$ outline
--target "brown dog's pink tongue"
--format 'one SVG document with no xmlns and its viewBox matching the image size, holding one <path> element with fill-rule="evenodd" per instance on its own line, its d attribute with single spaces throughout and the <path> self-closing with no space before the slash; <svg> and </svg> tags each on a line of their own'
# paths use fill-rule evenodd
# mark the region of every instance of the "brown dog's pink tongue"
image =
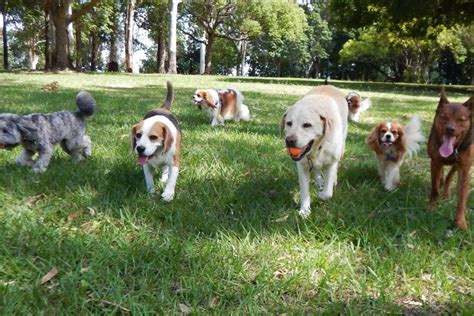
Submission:
<svg viewBox="0 0 474 316">
<path fill-rule="evenodd" d="M 147 156 L 143 156 L 139 155 L 138 157 L 137 155 L 137 163 L 142 166 L 147 163 L 148 159 L 148 157 Z"/>
<path fill-rule="evenodd" d="M 440 155 L 445 158 L 448 157 L 453 154 L 454 150 L 454 144 L 456 137 L 454 136 L 449 137 L 445 136 L 443 136 L 443 142 L 439 150 Z"/>
</svg>

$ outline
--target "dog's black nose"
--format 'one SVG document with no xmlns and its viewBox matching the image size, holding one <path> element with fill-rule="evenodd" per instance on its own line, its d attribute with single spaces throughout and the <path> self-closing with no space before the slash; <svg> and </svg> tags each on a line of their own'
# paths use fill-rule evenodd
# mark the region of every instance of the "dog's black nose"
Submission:
<svg viewBox="0 0 474 316">
<path fill-rule="evenodd" d="M 449 134 L 453 134 L 455 132 L 455 128 L 453 126 L 449 125 L 446 127 L 446 133 Z"/>
<path fill-rule="evenodd" d="M 141 154 L 142 153 L 145 151 L 145 147 L 143 146 L 137 146 L 136 148 L 137 152 Z"/>
<path fill-rule="evenodd" d="M 393 135 L 388 134 L 385 136 L 387 139 L 391 139 L 391 136 Z"/>
<path fill-rule="evenodd" d="M 286 146 L 289 147 L 295 147 L 296 143 L 297 140 L 295 136 L 290 136 L 286 138 L 285 143 L 286 141 Z"/>
</svg>

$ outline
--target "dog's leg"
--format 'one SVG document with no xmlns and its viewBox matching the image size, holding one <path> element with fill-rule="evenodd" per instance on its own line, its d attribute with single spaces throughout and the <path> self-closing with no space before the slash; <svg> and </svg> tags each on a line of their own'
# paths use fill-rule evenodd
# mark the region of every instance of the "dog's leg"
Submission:
<svg viewBox="0 0 474 316">
<path fill-rule="evenodd" d="M 435 207 L 437 203 L 439 198 L 439 194 L 442 176 L 443 174 L 443 165 L 439 163 L 438 163 L 432 159 L 431 162 L 431 191 L 429 203 L 431 207 Z"/>
<path fill-rule="evenodd" d="M 84 135 L 83 138 L 83 149 L 82 156 L 85 158 L 90 157 L 92 154 L 92 143 L 90 138 L 88 135 Z"/>
<path fill-rule="evenodd" d="M 458 167 L 458 176 L 457 189 L 458 201 L 456 214 L 455 219 L 455 225 L 460 229 L 466 231 L 468 229 L 466 221 L 465 216 L 466 205 L 470 189 L 470 170 L 471 164 L 463 164 L 465 165 L 459 164 Z"/>
<path fill-rule="evenodd" d="M 385 174 L 385 179 L 384 188 L 389 191 L 393 191 L 396 187 L 399 180 L 399 165 L 395 163 L 389 163 L 386 165 Z"/>
<path fill-rule="evenodd" d="M 311 212 L 310 205 L 310 194 L 309 190 L 310 180 L 310 172 L 308 164 L 301 162 L 297 162 L 297 168 L 298 176 L 300 191 L 300 196 L 301 200 L 299 213 L 302 218 L 308 218 Z"/>
<path fill-rule="evenodd" d="M 330 164 L 324 167 L 323 172 L 325 180 L 325 185 L 322 191 L 318 192 L 318 197 L 322 200 L 326 200 L 330 199 L 333 195 L 333 190 L 335 185 L 337 181 L 337 171 L 338 163 L 336 162 L 337 163 Z"/>
<path fill-rule="evenodd" d="M 177 179 L 179 172 L 179 167 L 175 166 L 173 166 L 169 168 L 169 175 L 168 180 L 166 184 L 165 189 L 161 196 L 163 200 L 168 202 L 172 200 L 173 200 L 174 196 Z"/>
<path fill-rule="evenodd" d="M 34 172 L 41 173 L 46 171 L 49 164 L 51 158 L 52 158 L 54 151 L 54 146 L 50 145 L 51 146 L 44 146 L 39 153 L 38 159 L 33 163 L 32 169 Z"/>
<path fill-rule="evenodd" d="M 448 199 L 450 195 L 451 184 L 452 182 L 452 178 L 456 172 L 457 171 L 456 166 L 453 166 L 446 176 L 443 186 L 443 198 Z"/>
<path fill-rule="evenodd" d="M 166 183 L 168 179 L 169 172 L 169 168 L 170 169 L 168 165 L 165 165 L 162 169 L 162 174 L 160 180 L 161 183 Z"/>
<path fill-rule="evenodd" d="M 143 164 L 143 168 L 145 179 L 145 180 L 147 191 L 149 194 L 153 194 L 155 193 L 154 186 L 154 182 L 153 175 L 154 169 L 151 165 L 147 164 L 145 164 L 144 166 Z"/>
<path fill-rule="evenodd" d="M 353 115 L 352 119 L 354 122 L 358 122 L 360 117 L 360 113 L 362 112 L 358 111 Z"/>
<path fill-rule="evenodd" d="M 29 167 L 33 166 L 34 162 L 32 158 L 34 156 L 35 152 L 25 149 L 24 148 L 21 154 L 16 160 L 16 164 L 20 166 L 24 166 Z"/>
<path fill-rule="evenodd" d="M 318 190 L 322 190 L 324 186 L 325 181 L 321 174 L 321 172 L 320 170 L 315 168 L 314 170 L 314 174 L 316 183 L 318 186 Z"/>
</svg>

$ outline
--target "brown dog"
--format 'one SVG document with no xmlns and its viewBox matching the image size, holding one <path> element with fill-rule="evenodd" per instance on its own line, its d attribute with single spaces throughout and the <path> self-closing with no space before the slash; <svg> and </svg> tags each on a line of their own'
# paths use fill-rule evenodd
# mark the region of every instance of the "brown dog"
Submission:
<svg viewBox="0 0 474 316">
<path fill-rule="evenodd" d="M 474 96 L 462 104 L 449 102 L 443 87 L 428 142 L 428 153 L 431 159 L 431 171 L 432 187 L 430 199 L 430 203 L 433 207 L 438 202 L 440 187 L 444 185 L 443 190 L 443 197 L 448 197 L 451 183 L 452 177 L 457 170 L 458 174 L 457 193 L 458 199 L 458 204 L 454 224 L 459 228 L 463 230 L 467 230 L 467 225 L 465 217 L 466 205 L 470 188 L 470 180 L 471 176 L 470 171 L 474 154 L 474 133 L 472 119 L 472 107 L 474 100 Z M 443 169 L 444 165 L 451 165 L 453 166 L 443 182 Z"/>
</svg>

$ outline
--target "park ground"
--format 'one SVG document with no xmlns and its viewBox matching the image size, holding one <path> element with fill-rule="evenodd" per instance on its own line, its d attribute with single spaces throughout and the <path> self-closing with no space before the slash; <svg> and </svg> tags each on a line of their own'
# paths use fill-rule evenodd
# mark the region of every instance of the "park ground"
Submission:
<svg viewBox="0 0 474 316">
<path fill-rule="evenodd" d="M 88 132 L 94 145 L 92 158 L 75 164 L 62 150 L 57 150 L 46 174 L 35 174 L 14 164 L 20 149 L 0 152 L 0 312 L 4 314 L 160 313 L 270 314 L 293 313 L 452 313 L 471 314 L 474 310 L 474 216 L 468 212 L 469 231 L 446 234 L 454 215 L 455 199 L 443 202 L 435 211 L 426 207 L 430 187 L 429 162 L 424 144 L 418 155 L 406 161 L 402 168 L 400 188 L 392 192 L 385 192 L 377 176 L 375 160 L 364 141 L 375 122 L 394 118 L 404 123 L 415 113 L 422 119 L 424 134 L 428 135 L 439 95 L 438 87 L 354 82 L 333 82 L 347 92 L 354 90 L 372 98 L 373 106 L 358 123 L 350 123 L 346 153 L 339 170 L 339 183 L 331 201 L 318 202 L 314 186 L 312 190 L 313 212 L 308 221 L 298 217 L 298 187 L 295 165 L 285 152 L 278 128 L 281 116 L 287 108 L 320 81 L 293 79 L 273 79 L 191 76 L 76 74 L 2 73 L 0 77 L 0 112 L 26 113 L 75 109 L 74 98 L 79 89 L 87 89 L 97 99 L 98 113 L 89 121 Z M 165 96 L 165 81 L 172 78 L 177 93 L 173 111 L 179 118 L 183 131 L 181 166 L 175 199 L 170 203 L 148 198 L 142 173 L 130 151 L 129 129 L 150 109 L 160 105 Z M 191 105 L 191 97 L 196 88 L 224 88 L 230 86 L 240 88 L 254 117 L 250 122 L 228 123 L 223 127 L 211 128 L 207 117 Z M 462 102 L 467 99 L 469 87 L 447 87 L 450 100 Z M 472 192 L 467 205 L 472 212 L 474 197 Z"/>
</svg>

